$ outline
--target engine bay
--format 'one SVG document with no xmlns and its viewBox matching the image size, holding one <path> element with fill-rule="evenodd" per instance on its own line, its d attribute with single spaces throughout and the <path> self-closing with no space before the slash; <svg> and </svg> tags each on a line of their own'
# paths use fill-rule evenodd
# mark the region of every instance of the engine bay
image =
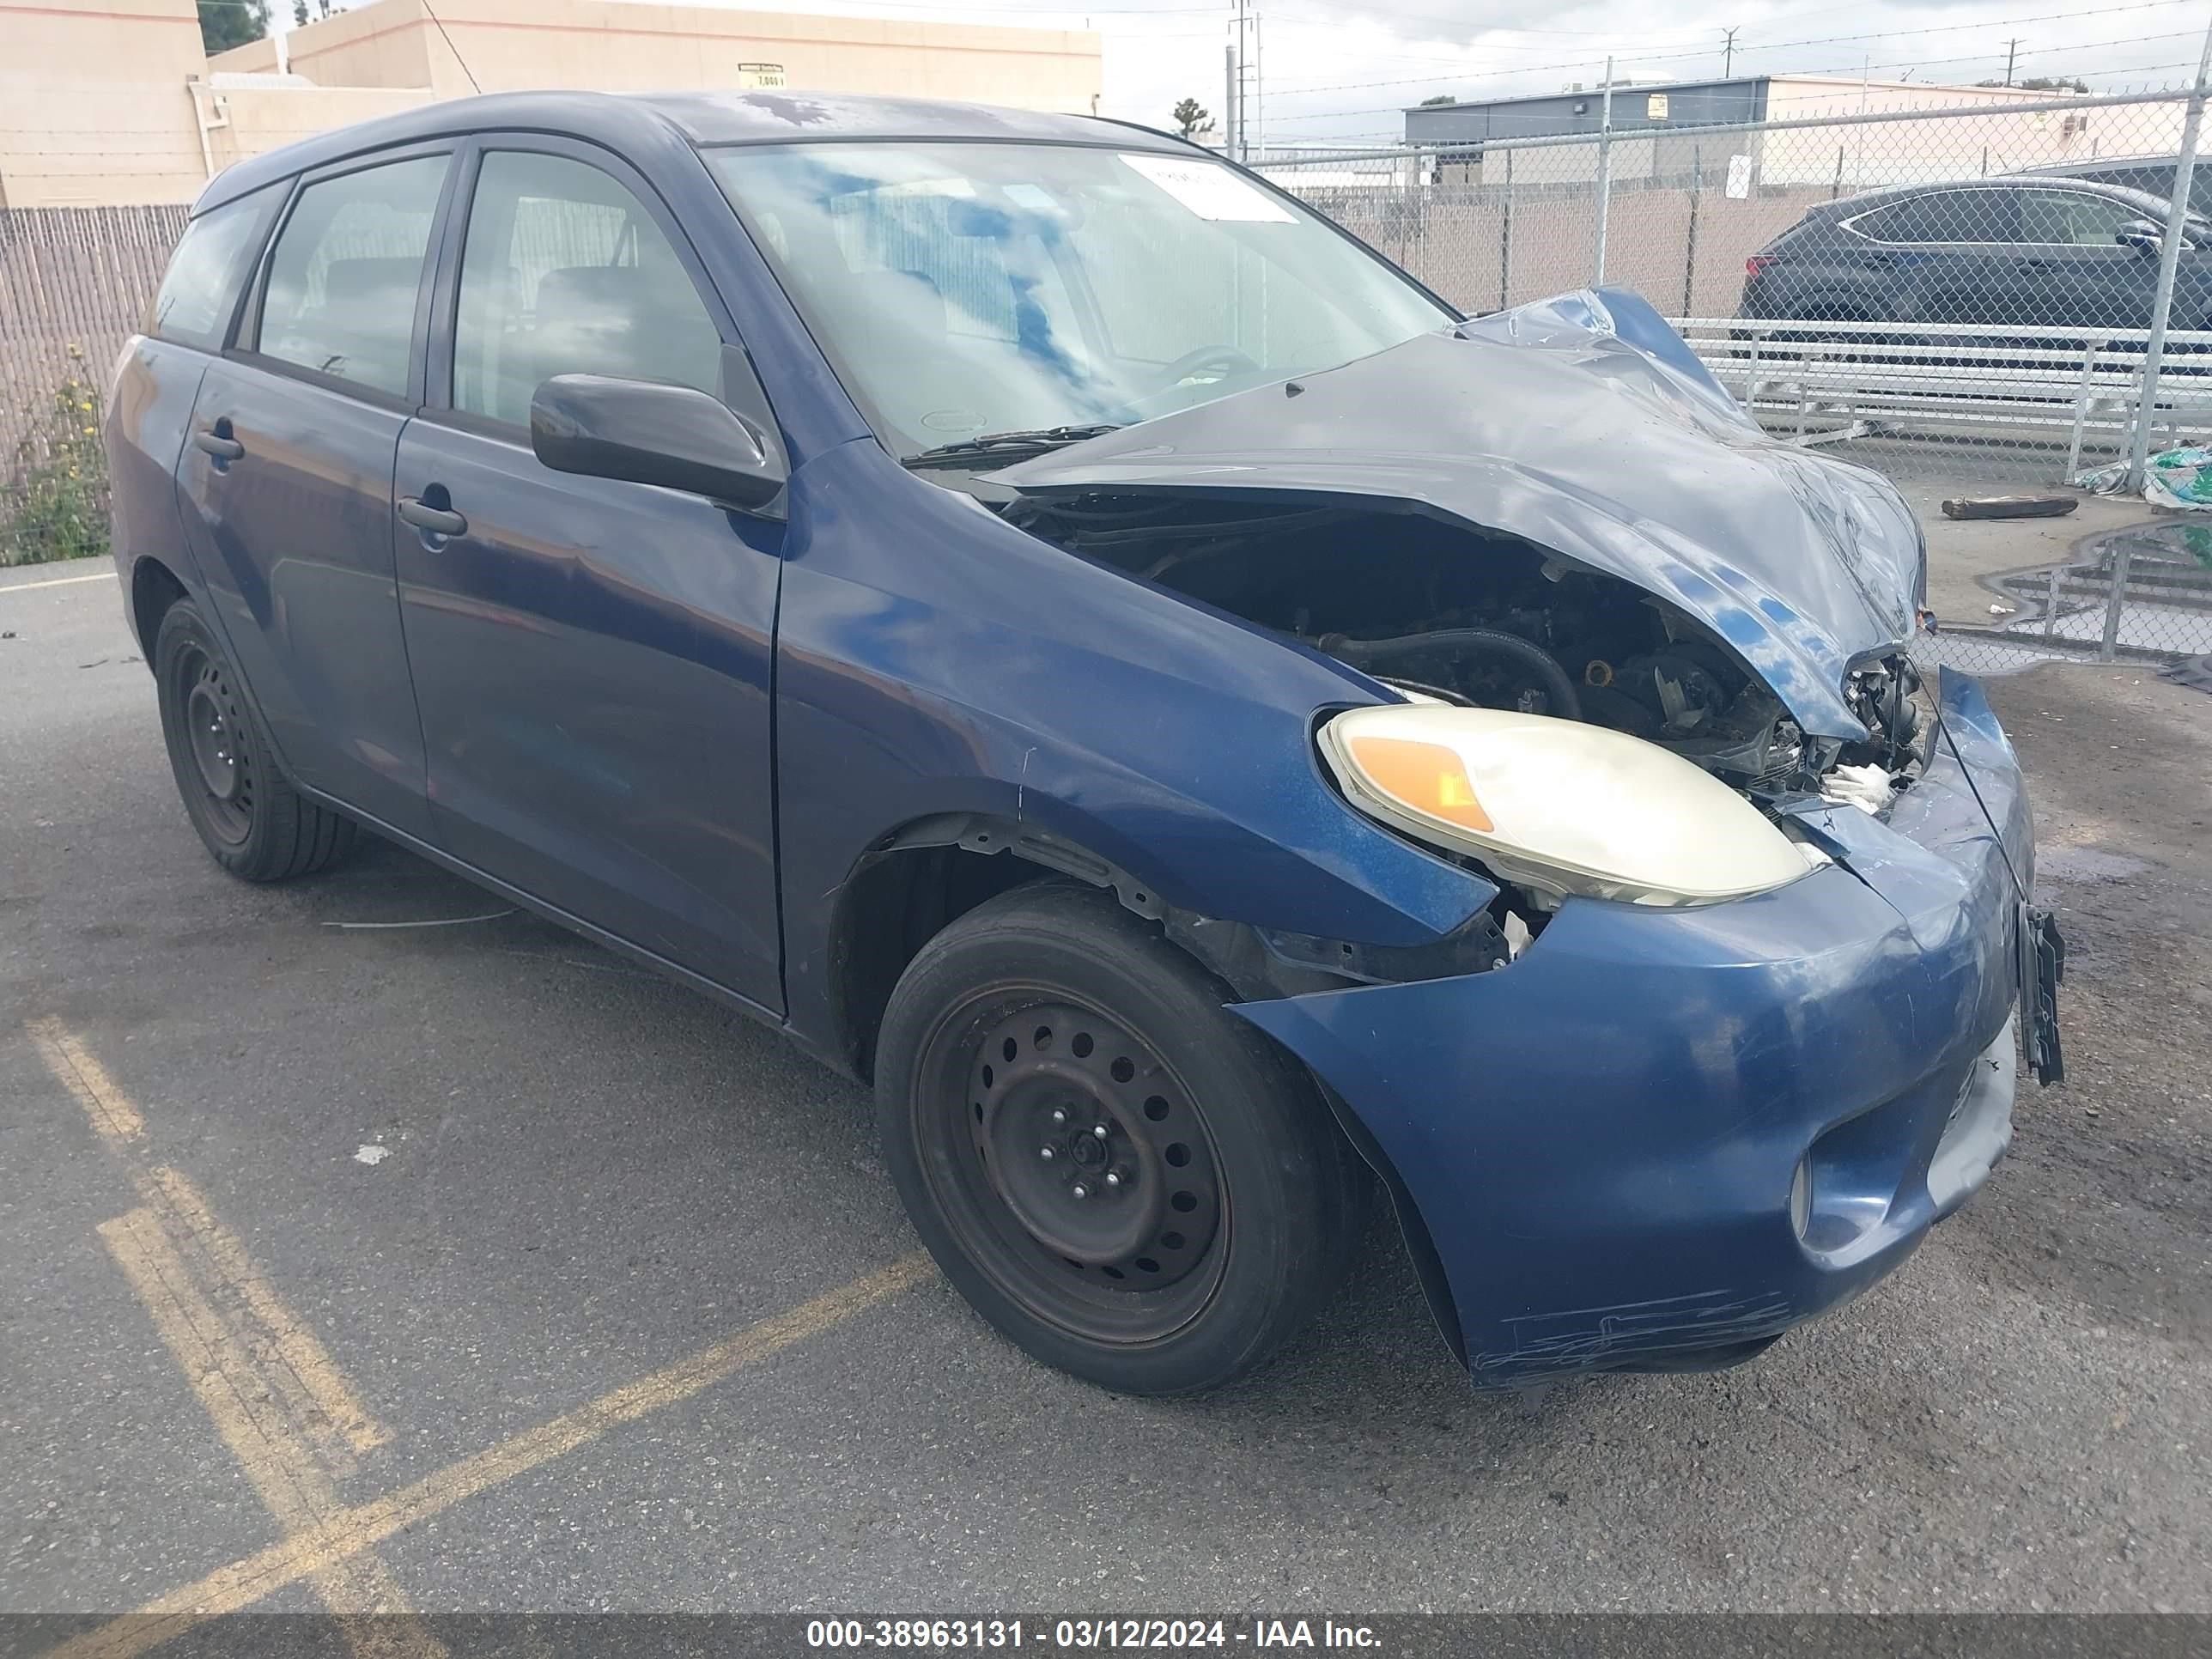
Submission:
<svg viewBox="0 0 2212 1659">
<path fill-rule="evenodd" d="M 1927 702 L 1916 671 L 1902 653 L 1852 672 L 1844 696 L 1870 735 L 1853 744 L 1805 734 L 1771 691 L 1705 625 L 1633 584 L 1565 560 L 1527 541 L 1420 513 L 1358 504 L 1243 506 L 1223 497 L 1102 494 L 1014 501 L 1002 509 L 1011 522 L 1085 557 L 1112 565 L 1288 636 L 1367 673 L 1409 697 L 1591 721 L 1666 747 L 1765 805 L 1791 794 L 1820 793 L 1878 811 L 1925 759 Z"/>
</svg>

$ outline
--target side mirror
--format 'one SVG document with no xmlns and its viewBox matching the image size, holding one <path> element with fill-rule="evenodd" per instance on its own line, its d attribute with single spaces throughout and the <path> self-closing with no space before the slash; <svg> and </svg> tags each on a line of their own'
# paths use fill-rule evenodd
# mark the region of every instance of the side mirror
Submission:
<svg viewBox="0 0 2212 1659">
<path fill-rule="evenodd" d="M 2138 219 L 2126 222 L 2115 233 L 2114 240 L 2117 244 L 2132 248 L 2139 253 L 2154 253 L 2160 250 L 2162 244 L 2162 228 L 2148 220 Z"/>
<path fill-rule="evenodd" d="M 562 374 L 542 382 L 532 399 L 530 425 L 532 451 L 543 464 L 555 471 L 665 487 L 702 495 L 715 502 L 761 516 L 781 517 L 780 499 L 788 479 L 788 466 L 775 434 L 739 416 L 714 397 L 690 387 L 586 374 Z"/>
</svg>

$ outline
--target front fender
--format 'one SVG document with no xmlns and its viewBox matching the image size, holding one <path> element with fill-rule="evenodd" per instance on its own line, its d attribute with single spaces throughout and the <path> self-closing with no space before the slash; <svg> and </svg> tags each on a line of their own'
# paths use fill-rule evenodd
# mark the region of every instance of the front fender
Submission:
<svg viewBox="0 0 2212 1659">
<path fill-rule="evenodd" d="M 1218 920 L 1378 946 L 1417 947 L 1453 933 L 1486 903 L 1495 890 L 1476 875 L 1385 832 L 1347 807 L 1322 776 L 1310 735 L 1317 710 L 1376 699 L 1361 677 L 1243 623 L 1064 551 L 1012 527 L 967 497 L 923 482 L 866 440 L 814 457 L 793 478 L 794 549 L 784 582 L 778 632 L 777 762 L 787 1006 L 801 1036 L 827 1047 L 836 1038 L 831 961 L 836 899 L 861 860 L 909 823 L 945 811 L 994 814 L 1073 843 L 1149 884 L 1165 905 Z"/>
</svg>

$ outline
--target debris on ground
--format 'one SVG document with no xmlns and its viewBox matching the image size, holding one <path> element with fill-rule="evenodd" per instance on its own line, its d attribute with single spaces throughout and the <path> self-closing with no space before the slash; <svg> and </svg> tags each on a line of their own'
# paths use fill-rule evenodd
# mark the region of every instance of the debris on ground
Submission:
<svg viewBox="0 0 2212 1659">
<path fill-rule="evenodd" d="M 2160 667 L 2158 672 L 2162 678 L 2185 687 L 2212 694 L 2212 653 L 2188 658 Z"/>
<path fill-rule="evenodd" d="M 1941 509 L 1946 517 L 1954 520 L 2002 520 L 2064 516 L 2076 510 L 2078 499 L 2069 495 L 2039 495 L 1962 497 L 1942 500 Z"/>
<path fill-rule="evenodd" d="M 2155 505 L 2185 509 L 2212 509 L 2212 447 L 2185 446 L 2158 453 L 2147 459 L 2142 497 Z M 2083 473 L 2072 481 L 2077 487 L 2094 494 L 2117 495 L 2124 489 L 2129 467 L 2126 461 L 2116 461 Z"/>
<path fill-rule="evenodd" d="M 354 1156 L 355 1161 L 372 1166 L 378 1164 L 391 1155 L 392 1149 L 380 1144 L 367 1143 L 360 1146 Z"/>
</svg>

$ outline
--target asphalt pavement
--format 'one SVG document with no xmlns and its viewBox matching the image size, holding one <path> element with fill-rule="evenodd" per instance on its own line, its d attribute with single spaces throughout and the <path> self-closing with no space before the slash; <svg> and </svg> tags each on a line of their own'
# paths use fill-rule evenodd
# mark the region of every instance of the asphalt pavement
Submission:
<svg viewBox="0 0 2212 1659">
<path fill-rule="evenodd" d="M 1251 1382 L 1208 1399 L 1150 1403 L 1107 1395 L 1036 1365 L 990 1333 L 922 1263 L 876 1152 L 866 1098 L 778 1037 L 380 843 L 329 877 L 258 889 L 222 876 L 200 848 L 173 793 L 145 670 L 101 566 L 0 571 L 0 1611 L 170 1609 L 179 1631 L 209 1610 L 1397 1611 L 1481 1609 L 2212 1609 L 2212 700 L 2134 670 L 2047 664 L 1991 684 L 2030 771 L 2045 847 L 2044 884 L 2074 947 L 2064 1007 L 2070 1081 L 2022 1092 L 2015 1148 L 1986 1190 L 1886 1284 L 1735 1371 L 1592 1378 L 1529 1397 L 1478 1397 L 1441 1346 L 1387 1231 L 1319 1330 Z"/>
</svg>

